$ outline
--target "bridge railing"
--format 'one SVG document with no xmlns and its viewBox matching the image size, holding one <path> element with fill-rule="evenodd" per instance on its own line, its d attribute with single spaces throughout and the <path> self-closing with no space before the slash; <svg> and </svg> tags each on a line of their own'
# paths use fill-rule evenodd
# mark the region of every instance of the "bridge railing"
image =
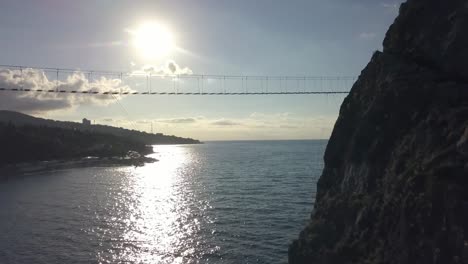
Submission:
<svg viewBox="0 0 468 264">
<path fill-rule="evenodd" d="M 90 95 L 96 94 L 111 95 L 275 95 L 308 94 L 347 94 L 356 80 L 356 76 L 269 76 L 225 75 L 185 74 L 171 74 L 147 71 L 120 72 L 104 71 L 95 71 L 59 68 L 36 67 L 9 65 L 0 65 L 0 91 L 21 92 L 28 92 L 85 94 Z"/>
</svg>

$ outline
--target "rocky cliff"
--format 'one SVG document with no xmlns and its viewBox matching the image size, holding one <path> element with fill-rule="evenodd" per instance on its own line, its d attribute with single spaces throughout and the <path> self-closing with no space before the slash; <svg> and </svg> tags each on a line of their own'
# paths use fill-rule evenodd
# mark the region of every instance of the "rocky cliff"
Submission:
<svg viewBox="0 0 468 264">
<path fill-rule="evenodd" d="M 388 31 L 385 39 L 383 52 L 376 52 L 341 106 L 340 113 L 325 153 L 325 168 L 319 181 L 315 208 L 309 223 L 289 248 L 289 263 L 468 263 L 468 0 L 410 0 L 400 7 L 400 14 Z"/>
</svg>

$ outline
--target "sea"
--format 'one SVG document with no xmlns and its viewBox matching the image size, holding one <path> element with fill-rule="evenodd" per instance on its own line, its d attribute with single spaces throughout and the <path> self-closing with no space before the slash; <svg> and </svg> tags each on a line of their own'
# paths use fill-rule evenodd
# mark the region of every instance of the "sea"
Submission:
<svg viewBox="0 0 468 264">
<path fill-rule="evenodd" d="M 316 183 L 323 169 L 323 156 L 327 140 L 298 140 L 294 141 L 250 141 L 208 142 L 197 145 L 154 145 L 155 153 L 150 155 L 160 161 L 142 166 L 111 167 L 105 166 L 59 168 L 32 172 L 2 172 L 0 183 L 0 264 L 16 263 L 192 263 L 261 263 L 272 264 L 287 263 L 288 246 L 306 224 L 312 211 L 316 192 Z"/>
</svg>

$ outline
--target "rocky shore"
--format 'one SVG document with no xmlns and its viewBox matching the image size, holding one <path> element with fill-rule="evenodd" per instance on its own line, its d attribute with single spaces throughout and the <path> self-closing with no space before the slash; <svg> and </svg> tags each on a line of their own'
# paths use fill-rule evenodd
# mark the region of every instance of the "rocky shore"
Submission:
<svg viewBox="0 0 468 264">
<path fill-rule="evenodd" d="M 341 106 L 340 113 L 325 153 L 325 167 L 319 181 L 315 207 L 309 223 L 289 248 L 289 264 L 312 263 L 316 264 L 337 263 L 468 263 L 468 66 L 468 0 L 410 0 L 401 6 L 399 15 L 385 36 L 383 52 L 376 52 Z"/>
</svg>

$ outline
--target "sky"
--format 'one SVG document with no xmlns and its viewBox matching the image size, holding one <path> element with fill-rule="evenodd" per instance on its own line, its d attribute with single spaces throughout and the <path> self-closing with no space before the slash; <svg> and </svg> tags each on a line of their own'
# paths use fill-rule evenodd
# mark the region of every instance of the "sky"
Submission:
<svg viewBox="0 0 468 264">
<path fill-rule="evenodd" d="M 169 73 L 205 75 L 317 76 L 358 76 L 375 50 L 381 50 L 385 33 L 397 15 L 401 0 L 372 1 L 368 0 L 301 0 L 289 1 L 269 0 L 247 1 L 211 0 L 187 1 L 120 1 L 14 0 L 3 2 L 0 14 L 0 64 L 85 70 L 164 74 Z M 320 139 L 330 137 L 344 95 L 198 96 L 94 96 L 23 94 L 3 92 L 0 96 L 0 108 L 19 111 L 45 118 L 78 121 L 85 117 L 97 123 L 147 131 L 159 132 L 204 140 L 303 139 Z M 61 74 L 58 79 L 53 73 L 27 69 L 19 74 L 19 70 L 0 68 L 0 85 L 6 87 L 52 87 L 59 85 L 65 89 L 83 89 L 144 91 L 150 88 L 144 76 L 124 78 L 76 73 L 72 75 Z M 155 90 L 164 83 L 166 88 L 176 83 L 179 89 L 196 90 L 199 85 L 189 80 L 175 80 L 169 76 L 152 81 Z M 207 79 L 203 87 L 214 92 L 226 86 L 230 89 L 239 89 L 239 83 L 234 81 L 224 82 Z M 350 89 L 352 82 L 339 84 L 331 83 L 328 89 Z M 252 81 L 248 84 L 251 89 L 259 89 L 260 83 Z"/>
</svg>

